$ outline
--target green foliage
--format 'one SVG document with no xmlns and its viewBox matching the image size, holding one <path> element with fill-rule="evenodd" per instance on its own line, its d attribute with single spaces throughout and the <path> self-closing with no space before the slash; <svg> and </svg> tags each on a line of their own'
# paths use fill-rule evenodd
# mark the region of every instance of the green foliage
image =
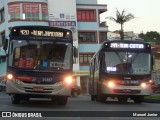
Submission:
<svg viewBox="0 0 160 120">
<path fill-rule="evenodd" d="M 158 32 L 154 31 L 150 31 L 150 32 L 145 33 L 147 34 L 141 33 L 140 32 L 139 37 L 143 39 L 144 39 L 145 42 L 154 42 L 158 44 L 160 44 L 160 34 Z"/>
<path fill-rule="evenodd" d="M 156 95 L 154 96 L 148 96 L 144 98 L 147 98 L 156 99 L 160 99 L 160 95 Z"/>
</svg>

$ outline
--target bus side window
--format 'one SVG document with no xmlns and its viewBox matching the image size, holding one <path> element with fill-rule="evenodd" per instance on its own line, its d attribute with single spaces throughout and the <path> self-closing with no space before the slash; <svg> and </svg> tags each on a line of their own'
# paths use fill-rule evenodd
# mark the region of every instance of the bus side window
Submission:
<svg viewBox="0 0 160 120">
<path fill-rule="evenodd" d="M 90 77 L 91 79 L 92 71 L 92 63 L 91 61 L 89 69 L 90 67 L 89 71 L 90 69 Z"/>
<path fill-rule="evenodd" d="M 95 58 L 94 62 L 95 66 L 95 73 L 98 69 L 98 63 L 96 57 Z"/>
<path fill-rule="evenodd" d="M 101 63 L 102 61 L 101 66 L 101 67 L 103 71 L 106 71 L 106 66 L 105 57 L 104 56 L 106 55 L 103 54 L 101 59 L 102 59 Z"/>
<path fill-rule="evenodd" d="M 93 76 L 94 72 L 94 62 L 93 64 L 94 60 L 92 60 L 91 63 L 90 72 L 91 70 L 91 78 L 93 78 L 94 74 Z"/>
</svg>

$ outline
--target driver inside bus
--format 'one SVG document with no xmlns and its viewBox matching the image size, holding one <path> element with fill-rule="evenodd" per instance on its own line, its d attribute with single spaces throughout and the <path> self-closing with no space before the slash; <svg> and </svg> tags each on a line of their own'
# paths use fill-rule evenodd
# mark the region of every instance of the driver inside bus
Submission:
<svg viewBox="0 0 160 120">
<path fill-rule="evenodd" d="M 26 48 L 23 48 L 22 51 L 22 57 L 25 58 L 29 58 L 33 57 L 30 50 Z"/>
<path fill-rule="evenodd" d="M 59 52 L 55 52 L 55 53 L 52 58 L 54 60 L 62 60 L 62 57 Z"/>
</svg>

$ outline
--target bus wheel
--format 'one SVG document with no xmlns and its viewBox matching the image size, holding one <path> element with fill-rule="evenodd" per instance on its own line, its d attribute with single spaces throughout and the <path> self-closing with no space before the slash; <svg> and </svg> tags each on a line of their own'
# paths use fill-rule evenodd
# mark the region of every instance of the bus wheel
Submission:
<svg viewBox="0 0 160 120">
<path fill-rule="evenodd" d="M 144 97 L 137 97 L 133 99 L 134 101 L 134 103 L 142 103 L 144 99 Z"/>
<path fill-rule="evenodd" d="M 95 95 L 91 95 L 91 101 L 95 101 L 96 100 L 96 96 Z"/>
<path fill-rule="evenodd" d="M 24 99 L 25 101 L 29 101 L 31 99 L 29 97 L 25 97 Z"/>
<path fill-rule="evenodd" d="M 96 101 L 101 102 L 106 102 L 106 98 L 107 100 L 106 96 L 101 95 L 97 95 L 96 100 Z"/>
<path fill-rule="evenodd" d="M 66 105 L 67 101 L 68 101 L 68 97 L 64 96 L 59 96 L 56 98 L 56 102 L 60 105 Z"/>
<path fill-rule="evenodd" d="M 0 85 L 0 93 L 1 91 L 2 93 L 3 89 Z"/>
<path fill-rule="evenodd" d="M 11 95 L 11 98 L 12 104 L 19 104 L 20 103 L 20 99 L 19 96 L 14 94 L 15 95 Z"/>
</svg>

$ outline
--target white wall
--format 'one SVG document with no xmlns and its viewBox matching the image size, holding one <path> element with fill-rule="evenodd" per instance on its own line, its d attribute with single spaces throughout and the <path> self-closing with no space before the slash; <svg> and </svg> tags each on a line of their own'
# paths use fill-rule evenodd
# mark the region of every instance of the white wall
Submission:
<svg viewBox="0 0 160 120">
<path fill-rule="evenodd" d="M 76 0 L 77 2 L 77 4 L 97 4 L 98 2 L 97 1 L 99 0 Z"/>
<path fill-rule="evenodd" d="M 4 5 L 4 0 L 0 0 L 0 10 Z"/>
<path fill-rule="evenodd" d="M 74 46 L 78 47 L 77 29 L 77 23 L 76 8 L 76 0 L 48 0 L 48 7 L 49 17 L 49 21 L 56 21 L 58 23 L 60 21 L 64 22 L 65 21 L 72 21 L 74 23 L 75 21 L 75 25 L 71 24 L 73 25 L 65 24 L 66 25 L 62 24 L 53 24 L 51 25 L 50 23 L 50 26 L 55 27 L 60 27 L 72 30 L 73 36 L 74 41 L 73 42 Z"/>
<path fill-rule="evenodd" d="M 76 14 L 76 0 L 48 0 L 48 5 L 49 13 L 60 13 L 58 12 L 65 13 L 72 13 Z"/>
<path fill-rule="evenodd" d="M 16 1 L 21 2 L 19 1 L 26 2 L 47 2 L 47 0 L 6 0 L 4 1 L 13 2 L 18 2 Z M 1 1 L 2 0 L 0 0 L 0 1 Z"/>
</svg>

